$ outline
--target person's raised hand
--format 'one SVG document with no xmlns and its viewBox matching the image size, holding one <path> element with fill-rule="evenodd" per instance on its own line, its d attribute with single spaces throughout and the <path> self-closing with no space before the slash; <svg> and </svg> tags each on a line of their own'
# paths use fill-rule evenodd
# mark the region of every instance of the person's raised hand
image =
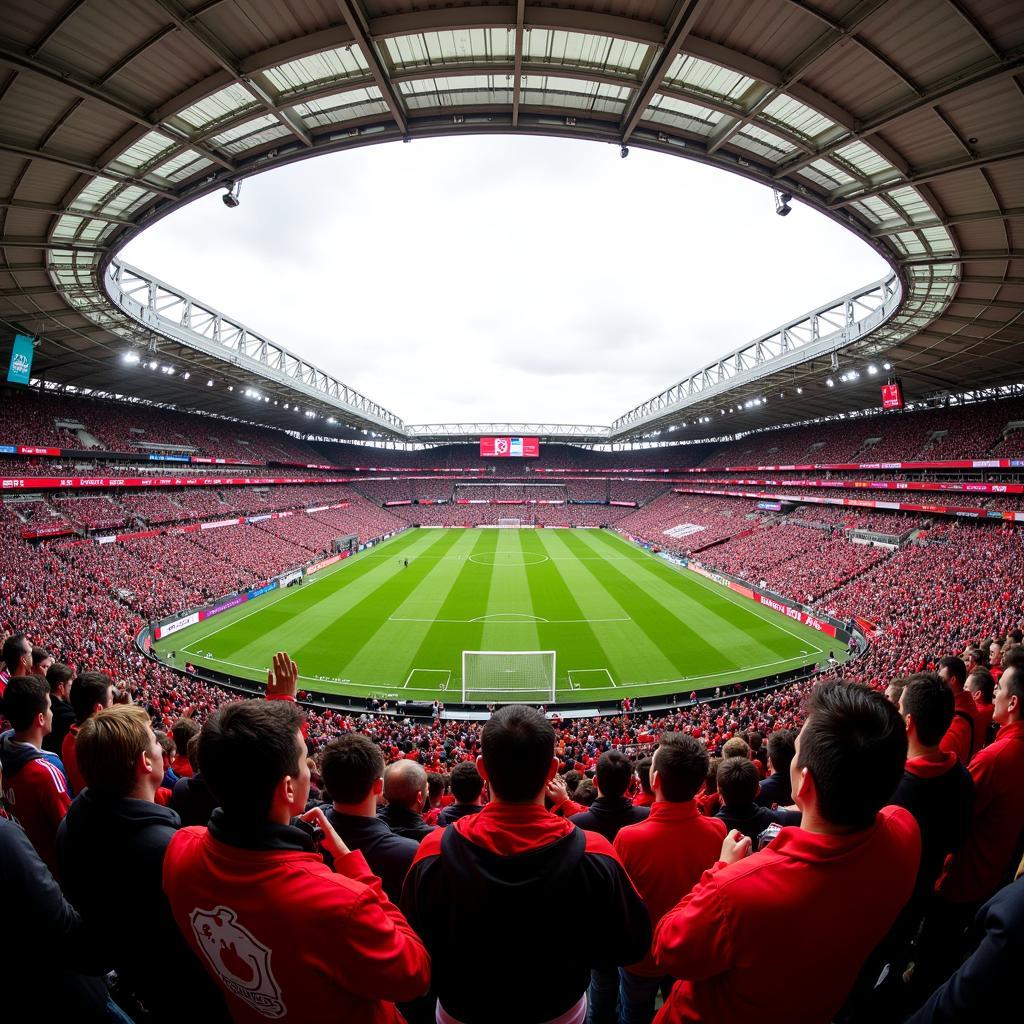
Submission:
<svg viewBox="0 0 1024 1024">
<path fill-rule="evenodd" d="M 720 858 L 722 862 L 729 864 L 737 862 L 750 855 L 752 851 L 752 841 L 750 837 L 745 835 L 738 830 L 734 829 L 728 833 L 723 843 Z"/>
<path fill-rule="evenodd" d="M 324 849 L 336 860 L 348 855 L 351 851 L 344 842 L 333 827 L 321 807 L 316 807 L 300 816 L 301 820 L 319 827 L 323 833 L 323 837 L 320 842 Z"/>
<path fill-rule="evenodd" d="M 546 786 L 546 795 L 553 807 L 557 807 L 569 799 L 566 785 L 564 779 L 561 775 L 556 773 Z"/>
<path fill-rule="evenodd" d="M 266 697 L 288 697 L 295 698 L 297 690 L 298 669 L 296 664 L 286 652 L 278 652 L 273 656 L 272 668 L 268 669 L 266 691 Z"/>
</svg>

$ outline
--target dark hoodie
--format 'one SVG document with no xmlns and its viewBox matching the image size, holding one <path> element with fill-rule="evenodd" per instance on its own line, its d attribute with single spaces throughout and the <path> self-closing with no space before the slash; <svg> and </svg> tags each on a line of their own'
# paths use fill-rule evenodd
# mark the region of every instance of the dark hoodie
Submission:
<svg viewBox="0 0 1024 1024">
<path fill-rule="evenodd" d="M 107 798 L 87 789 L 76 798 L 58 831 L 57 844 L 63 887 L 85 921 L 101 935 L 105 947 L 115 953 L 117 970 L 124 983 L 159 1021 L 175 1019 L 174 1002 L 167 996 L 169 989 L 189 993 L 189 999 L 204 1009 L 204 1020 L 228 1021 L 222 996 L 195 957 L 176 926 L 162 888 L 162 870 L 165 851 L 181 822 L 176 812 L 146 800 L 127 798 Z"/>
<path fill-rule="evenodd" d="M 424 838 L 403 888 L 402 908 L 432 956 L 432 988 L 447 1013 L 464 1024 L 534 1024 L 556 1018 L 575 1005 L 589 986 L 591 968 L 608 969 L 642 960 L 652 939 L 648 912 L 609 842 L 596 832 L 586 832 L 537 806 L 493 803 Z M 557 943 L 559 907 L 570 907 L 573 931 L 583 939 L 566 947 Z"/>
<path fill-rule="evenodd" d="M 583 830 L 590 832 L 596 832 L 604 836 L 609 842 L 613 842 L 620 829 L 644 820 L 649 816 L 650 807 L 634 806 L 628 798 L 599 796 L 587 810 L 572 816 L 569 820 Z"/>
</svg>

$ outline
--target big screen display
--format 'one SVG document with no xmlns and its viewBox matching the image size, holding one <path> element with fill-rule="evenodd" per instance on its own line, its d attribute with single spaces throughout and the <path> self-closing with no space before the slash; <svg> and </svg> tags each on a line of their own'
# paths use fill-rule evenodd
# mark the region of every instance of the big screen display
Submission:
<svg viewBox="0 0 1024 1024">
<path fill-rule="evenodd" d="M 902 410 L 904 407 L 904 402 L 902 388 L 899 382 L 882 385 L 882 404 L 884 410 Z"/>
<path fill-rule="evenodd" d="M 509 437 L 481 437 L 480 442 L 480 457 L 539 457 L 539 439 L 535 437 Z"/>
</svg>

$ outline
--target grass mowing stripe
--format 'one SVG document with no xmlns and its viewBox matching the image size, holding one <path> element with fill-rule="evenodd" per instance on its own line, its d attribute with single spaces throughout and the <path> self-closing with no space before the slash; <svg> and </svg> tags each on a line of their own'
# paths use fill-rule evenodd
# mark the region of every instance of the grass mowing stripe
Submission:
<svg viewBox="0 0 1024 1024">
<path fill-rule="evenodd" d="M 675 664 L 654 643 L 620 600 L 621 594 L 611 592 L 594 573 L 596 561 L 581 562 L 572 559 L 571 531 L 560 531 L 549 538 L 545 531 L 544 544 L 559 556 L 557 564 L 566 584 L 585 617 L 595 620 L 595 632 L 599 631 L 599 645 L 596 649 L 574 651 L 576 660 L 571 664 L 567 662 L 565 653 L 559 652 L 567 674 L 569 669 L 608 668 L 616 683 L 641 679 L 670 678 L 678 674 Z"/>
<path fill-rule="evenodd" d="M 521 531 L 513 529 L 498 529 L 495 555 L 487 597 L 484 626 L 480 650 L 539 650 L 539 637 L 535 622 L 530 619 L 536 615 L 530 593 L 525 562 L 526 558 L 520 539 Z M 511 631 L 502 618 L 520 617 L 523 624 Z"/>
</svg>

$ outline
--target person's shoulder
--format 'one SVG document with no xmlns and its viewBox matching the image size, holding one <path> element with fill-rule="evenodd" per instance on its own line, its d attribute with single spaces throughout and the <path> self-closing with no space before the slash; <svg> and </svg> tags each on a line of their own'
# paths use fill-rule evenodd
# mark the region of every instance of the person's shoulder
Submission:
<svg viewBox="0 0 1024 1024">
<path fill-rule="evenodd" d="M 897 805 L 889 805 L 884 807 L 879 811 L 878 820 L 885 832 L 893 838 L 898 846 L 905 843 L 907 839 L 920 839 L 920 830 L 916 818 L 908 809 Z"/>
</svg>

